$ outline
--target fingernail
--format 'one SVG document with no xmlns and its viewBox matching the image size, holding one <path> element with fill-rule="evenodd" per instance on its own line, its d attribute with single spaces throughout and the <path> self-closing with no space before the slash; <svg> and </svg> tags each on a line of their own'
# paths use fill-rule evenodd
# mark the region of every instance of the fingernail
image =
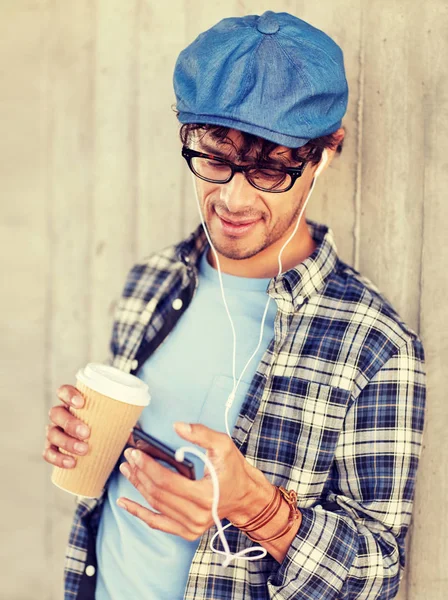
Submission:
<svg viewBox="0 0 448 600">
<path fill-rule="evenodd" d="M 70 467 L 74 465 L 74 459 L 70 458 L 64 458 L 62 462 L 65 467 Z"/>
<path fill-rule="evenodd" d="M 74 406 L 79 408 L 82 407 L 84 402 L 82 398 L 78 396 L 74 396 L 73 398 L 72 396 L 72 403 Z"/>
<path fill-rule="evenodd" d="M 131 471 L 129 467 L 126 463 L 122 463 L 119 468 L 120 468 L 121 473 L 127 478 L 129 478 L 131 474 Z"/>
<path fill-rule="evenodd" d="M 77 452 L 84 453 L 87 451 L 88 447 L 88 445 L 84 443 L 80 442 L 78 442 L 74 444 L 74 448 Z"/>
<path fill-rule="evenodd" d="M 133 461 L 137 464 L 139 464 L 140 458 L 140 452 L 137 450 L 132 450 L 131 453 L 131 457 Z"/>
<path fill-rule="evenodd" d="M 119 498 L 116 502 L 118 506 L 126 510 L 127 510 L 127 508 L 124 502 L 120 499 Z"/>
<path fill-rule="evenodd" d="M 78 425 L 76 429 L 76 433 L 81 437 L 85 438 L 89 436 L 89 429 L 87 426 L 83 425 Z"/>
<path fill-rule="evenodd" d="M 175 430 L 182 434 L 186 435 L 191 434 L 192 429 L 190 424 L 185 423 L 181 422 L 178 422 L 174 424 L 174 426 Z"/>
</svg>

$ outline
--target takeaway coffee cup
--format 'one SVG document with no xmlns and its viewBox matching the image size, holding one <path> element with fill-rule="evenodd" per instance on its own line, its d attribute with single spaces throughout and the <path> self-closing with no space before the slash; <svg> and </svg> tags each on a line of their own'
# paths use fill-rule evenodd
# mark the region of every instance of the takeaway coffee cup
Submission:
<svg viewBox="0 0 448 600">
<path fill-rule="evenodd" d="M 52 482 L 60 488 L 75 495 L 91 498 L 96 498 L 100 496 L 107 480 L 122 452 L 133 428 L 136 424 L 143 410 L 151 402 L 147 384 L 135 376 L 124 372 L 114 367 L 97 363 L 90 363 L 84 368 L 79 370 L 76 375 L 76 387 L 85 398 L 85 405 L 82 409 L 69 408 L 70 412 L 90 427 L 91 434 L 88 440 L 89 450 L 85 456 L 76 455 L 77 465 L 71 469 L 53 468 Z M 71 453 L 61 450 L 65 454 Z"/>
</svg>

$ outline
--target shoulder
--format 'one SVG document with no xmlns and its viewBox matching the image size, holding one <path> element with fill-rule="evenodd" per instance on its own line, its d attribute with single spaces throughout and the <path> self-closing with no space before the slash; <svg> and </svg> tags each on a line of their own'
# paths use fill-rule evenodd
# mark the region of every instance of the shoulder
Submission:
<svg viewBox="0 0 448 600">
<path fill-rule="evenodd" d="M 352 391 L 363 388 L 388 361 L 397 356 L 410 358 L 414 361 L 422 363 L 424 359 L 424 351 L 422 343 L 417 333 L 403 319 L 387 298 L 372 281 L 350 266 L 338 259 L 334 270 L 328 279 L 322 294 L 321 300 L 325 305 L 328 314 L 339 323 L 345 343 L 342 351 L 346 353 L 345 363 L 353 368 L 352 377 Z"/>
<path fill-rule="evenodd" d="M 416 339 L 418 335 L 402 318 L 386 296 L 371 280 L 349 265 L 338 259 L 337 267 L 334 276 L 329 283 L 336 288 L 343 289 L 343 300 L 352 307 L 356 314 L 365 314 L 368 319 L 373 319 L 376 324 L 385 328 L 392 337 L 396 338 L 396 343 L 399 345 L 409 339 Z"/>
<path fill-rule="evenodd" d="M 127 275 L 122 295 L 126 297 L 143 295 L 150 298 L 154 293 L 154 285 L 158 289 L 166 282 L 172 280 L 172 276 L 178 276 L 184 271 L 184 267 L 187 262 L 192 263 L 196 263 L 205 245 L 205 237 L 201 225 L 186 238 L 175 244 L 168 245 L 162 249 L 149 254 L 141 259 L 131 268 Z M 184 260 L 185 264 L 181 261 Z"/>
<path fill-rule="evenodd" d="M 170 246 L 141 258 L 138 262 L 134 264 L 128 272 L 126 278 L 122 293 L 122 297 L 127 298 L 134 297 L 148 300 L 153 296 L 155 291 L 161 287 L 167 281 L 171 279 L 172 275 L 178 274 L 182 268 L 182 263 L 180 263 L 177 253 L 180 244 Z"/>
</svg>

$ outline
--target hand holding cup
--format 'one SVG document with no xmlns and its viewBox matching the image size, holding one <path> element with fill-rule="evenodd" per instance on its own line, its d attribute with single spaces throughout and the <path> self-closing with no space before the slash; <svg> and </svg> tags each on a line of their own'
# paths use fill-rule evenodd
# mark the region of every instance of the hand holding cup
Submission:
<svg viewBox="0 0 448 600">
<path fill-rule="evenodd" d="M 147 384 L 135 376 L 114 367 L 97 363 L 90 363 L 84 368 L 79 370 L 76 376 L 77 381 L 76 386 L 60 386 L 58 394 L 65 406 L 52 407 L 50 417 L 54 426 L 49 427 L 47 433 L 47 447 L 44 453 L 44 459 L 54 465 L 52 481 L 55 485 L 75 495 L 90 498 L 97 498 L 102 494 L 105 484 L 120 456 L 132 431 L 145 407 L 149 404 L 150 398 Z"/>
<path fill-rule="evenodd" d="M 49 412 L 50 423 L 47 427 L 46 432 L 46 441 L 43 456 L 46 461 L 51 464 L 60 468 L 73 468 L 76 464 L 76 458 L 61 452 L 61 448 L 72 455 L 78 455 L 82 456 L 87 453 L 89 446 L 87 441 L 90 436 L 90 430 L 88 426 L 70 412 L 69 407 L 76 409 L 82 409 L 85 404 L 85 400 L 76 387 L 68 384 L 64 384 L 57 389 L 57 396 L 62 404 L 56 405 L 51 408 Z"/>
</svg>

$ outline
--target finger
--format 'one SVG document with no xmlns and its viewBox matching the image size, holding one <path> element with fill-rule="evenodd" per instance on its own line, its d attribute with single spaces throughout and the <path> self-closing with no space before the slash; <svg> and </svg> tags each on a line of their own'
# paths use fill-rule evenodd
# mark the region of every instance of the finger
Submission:
<svg viewBox="0 0 448 600">
<path fill-rule="evenodd" d="M 56 426 L 47 426 L 47 439 L 50 443 L 58 448 L 74 454 L 83 455 L 87 453 L 89 447 L 87 443 L 81 441 L 68 435 L 60 428 Z"/>
<path fill-rule="evenodd" d="M 76 387 L 69 385 L 63 385 L 58 388 L 56 392 L 59 399 L 64 403 L 69 406 L 73 406 L 75 408 L 84 408 L 85 400 L 83 396 Z"/>
<path fill-rule="evenodd" d="M 136 444 L 134 437 L 134 431 L 138 429 L 138 430 L 142 430 L 142 428 L 139 422 L 137 422 L 137 423 L 133 428 L 131 431 L 127 441 L 127 445 L 131 445 L 135 448 Z"/>
<path fill-rule="evenodd" d="M 145 522 L 150 528 L 162 531 L 179 536 L 187 540 L 192 541 L 198 538 L 199 536 L 187 530 L 185 526 L 178 522 L 162 514 L 158 514 L 126 498 L 119 498 L 117 501 L 117 505 L 127 510 L 129 513 Z"/>
<path fill-rule="evenodd" d="M 161 513 L 182 524 L 191 532 L 195 533 L 204 531 L 209 528 L 212 523 L 210 506 L 200 506 L 189 499 L 166 491 L 167 490 L 157 486 L 142 470 L 137 467 L 132 468 L 128 463 L 124 463 L 120 466 L 120 470 L 141 494 L 152 508 L 156 511 Z"/>
<path fill-rule="evenodd" d="M 42 454 L 45 461 L 55 466 L 62 468 L 73 468 L 76 464 L 76 459 L 73 457 L 65 455 L 60 452 L 56 446 L 51 445 L 45 448 Z"/>
<path fill-rule="evenodd" d="M 214 453 L 227 447 L 229 443 L 233 443 L 227 434 L 221 433 L 201 424 L 190 424 L 178 422 L 173 424 L 176 432 L 180 437 Z"/>
<path fill-rule="evenodd" d="M 49 417 L 52 423 L 62 428 L 69 436 L 83 440 L 88 438 L 90 435 L 90 430 L 88 426 L 83 423 L 80 419 L 71 414 L 69 410 L 64 406 L 53 406 L 49 412 Z"/>
<path fill-rule="evenodd" d="M 212 498 L 212 488 L 210 482 L 204 482 L 203 480 L 193 481 L 178 473 L 167 468 L 145 453 L 139 450 L 133 449 L 127 449 L 124 454 L 126 458 L 133 467 L 135 465 L 145 473 L 154 484 L 177 496 L 189 499 L 200 506 L 211 506 Z"/>
</svg>

